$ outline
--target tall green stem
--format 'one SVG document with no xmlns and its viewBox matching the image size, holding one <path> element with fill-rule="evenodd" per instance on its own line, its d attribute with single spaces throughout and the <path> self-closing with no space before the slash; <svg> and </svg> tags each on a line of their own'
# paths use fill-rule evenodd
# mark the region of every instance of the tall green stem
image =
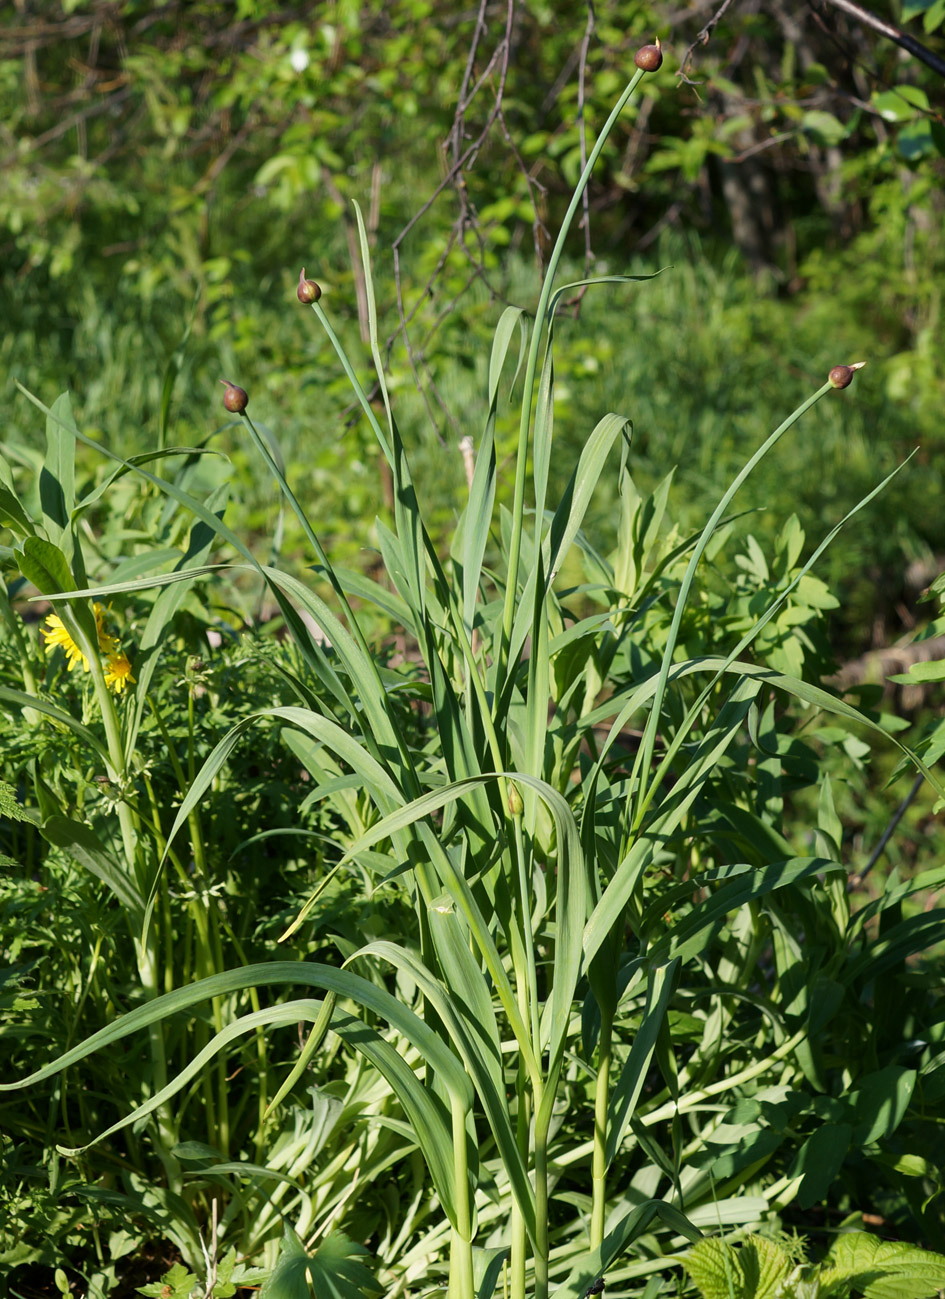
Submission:
<svg viewBox="0 0 945 1299">
<path fill-rule="evenodd" d="M 536 1231 L 534 1266 L 534 1299 L 548 1299 L 549 1234 L 548 1229 L 548 1138 L 552 1107 L 542 1105 L 542 1095 L 535 1095 L 534 1151 Z"/>
<path fill-rule="evenodd" d="M 525 1221 L 517 1201 L 513 1196 L 510 1233 L 511 1237 L 511 1280 L 510 1299 L 526 1299 L 525 1277 L 527 1258 L 527 1237 Z M 527 1167 L 531 1107 L 525 1065 L 520 1061 L 517 1080 L 518 1108 L 516 1120 L 516 1139 L 520 1154 Z"/>
<path fill-rule="evenodd" d="M 594 1142 L 592 1172 L 592 1209 L 590 1243 L 591 1250 L 598 1248 L 603 1241 L 606 1197 L 606 1147 L 612 1038 L 613 1015 L 602 1009 L 598 1051 L 598 1069 L 595 1090 Z"/>
<path fill-rule="evenodd" d="M 475 1299 L 472 1254 L 472 1215 L 468 1171 L 466 1119 L 466 1110 L 460 1097 L 451 1094 L 451 1107 L 456 1196 L 456 1223 L 452 1231 L 449 1291 L 450 1299 Z"/>
<path fill-rule="evenodd" d="M 122 793 L 129 779 L 120 724 L 113 697 L 107 686 L 97 643 L 89 644 L 83 634 L 80 643 L 85 652 L 102 718 L 113 779 Z M 123 796 L 117 800 L 117 813 L 126 863 L 140 890 L 146 890 L 145 868 L 138 846 L 138 835 L 135 814 Z M 133 936 L 139 978 L 147 999 L 155 999 L 160 993 L 160 969 L 157 955 L 155 931 L 153 927 L 145 940 L 138 933 Z M 170 1187 L 176 1191 L 180 1185 L 179 1165 L 169 1152 L 176 1141 L 174 1120 L 169 1106 L 165 1105 L 157 1113 L 156 1148 L 167 1173 Z M 164 1034 L 160 1022 L 154 1022 L 148 1028 L 154 1091 L 162 1090 L 168 1079 Z"/>
<path fill-rule="evenodd" d="M 524 507 L 530 425 L 540 343 L 556 271 L 562 255 L 566 239 L 595 165 L 610 133 L 644 73 L 638 69 L 618 100 L 591 151 L 567 210 L 550 257 L 538 304 L 527 358 L 521 412 L 509 553 L 508 576 L 503 617 L 503 637 L 507 645 L 511 632 L 516 600 L 524 521 Z"/>
</svg>

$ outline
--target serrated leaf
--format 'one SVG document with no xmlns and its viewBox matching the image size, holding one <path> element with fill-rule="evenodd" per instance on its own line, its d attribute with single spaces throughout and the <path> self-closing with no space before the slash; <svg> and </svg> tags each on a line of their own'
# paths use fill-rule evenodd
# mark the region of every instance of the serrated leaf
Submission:
<svg viewBox="0 0 945 1299">
<path fill-rule="evenodd" d="M 865 1232 L 851 1232 L 838 1237 L 822 1267 L 821 1280 L 825 1286 L 845 1282 L 850 1288 L 862 1291 L 864 1299 L 930 1299 L 939 1292 L 945 1280 L 945 1255 L 925 1251 L 905 1242 L 886 1242 Z"/>
<path fill-rule="evenodd" d="M 0 781 L 0 816 L 17 821 L 29 821 L 30 819 L 17 800 L 15 789 L 4 781 Z"/>
<path fill-rule="evenodd" d="M 197 1284 L 197 1278 L 182 1263 L 175 1263 L 159 1282 L 155 1282 L 138 1288 L 137 1293 L 147 1296 L 151 1299 L 189 1299 L 192 1290 Z"/>
<path fill-rule="evenodd" d="M 704 1299 L 753 1299 L 747 1291 L 738 1251 L 716 1237 L 708 1237 L 700 1241 L 684 1258 L 684 1265 L 701 1293 Z"/>
</svg>

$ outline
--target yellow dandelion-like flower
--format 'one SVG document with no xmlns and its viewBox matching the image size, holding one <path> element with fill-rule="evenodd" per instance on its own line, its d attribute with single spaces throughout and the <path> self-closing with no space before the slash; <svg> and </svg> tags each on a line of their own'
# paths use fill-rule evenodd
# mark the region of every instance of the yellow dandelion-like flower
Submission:
<svg viewBox="0 0 945 1299">
<path fill-rule="evenodd" d="M 67 669 L 71 673 L 80 661 L 85 671 L 90 671 L 88 658 L 74 641 L 59 616 L 55 614 L 49 614 L 46 619 L 47 627 L 41 628 L 41 633 L 45 639 L 45 650 L 47 654 L 52 653 L 57 646 L 62 648 L 67 658 Z"/>
<path fill-rule="evenodd" d="M 120 650 L 109 653 L 105 667 L 105 683 L 109 688 L 114 690 L 116 694 L 122 694 L 129 682 L 136 681 L 131 671 L 131 664 L 126 654 Z"/>
<path fill-rule="evenodd" d="M 41 633 L 45 639 L 45 649 L 47 654 L 53 652 L 57 646 L 62 647 L 67 659 L 67 669 L 71 672 L 80 662 L 87 673 L 90 669 L 87 656 L 74 641 L 58 614 L 49 614 L 46 619 L 47 627 L 41 628 Z M 101 604 L 96 602 L 93 607 L 99 651 L 107 656 L 116 653 L 119 648 L 118 640 L 106 632 L 104 625 L 105 610 Z"/>
<path fill-rule="evenodd" d="M 100 652 L 107 655 L 117 652 L 119 648 L 119 643 L 117 638 L 108 634 L 104 627 L 104 620 L 105 610 L 97 601 L 94 605 L 94 613 L 98 643 Z"/>
</svg>

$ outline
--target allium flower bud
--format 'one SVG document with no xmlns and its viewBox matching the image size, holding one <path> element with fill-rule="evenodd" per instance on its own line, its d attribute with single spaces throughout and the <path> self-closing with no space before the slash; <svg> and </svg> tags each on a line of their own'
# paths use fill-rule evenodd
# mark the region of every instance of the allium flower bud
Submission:
<svg viewBox="0 0 945 1299">
<path fill-rule="evenodd" d="M 297 296 L 300 302 L 304 304 L 311 304 L 318 301 L 321 295 L 321 288 L 315 281 L 305 278 L 305 268 L 303 267 L 300 273 L 299 281 L 297 289 Z"/>
<path fill-rule="evenodd" d="M 855 371 L 861 368 L 866 362 L 859 362 L 849 365 L 837 365 L 830 370 L 828 377 L 829 381 L 834 388 L 839 389 L 846 388 L 852 381 Z"/>
<path fill-rule="evenodd" d="M 220 381 L 226 388 L 223 400 L 226 410 L 232 413 L 243 413 L 248 403 L 248 395 L 243 389 L 235 385 L 230 380 L 222 379 Z"/>
<path fill-rule="evenodd" d="M 514 783 L 510 782 L 508 788 L 508 806 L 510 814 L 515 818 L 521 817 L 524 809 L 524 803 L 520 791 Z"/>
<path fill-rule="evenodd" d="M 634 59 L 635 65 L 644 71 L 653 72 L 660 68 L 663 58 L 659 39 L 653 44 L 645 45 L 638 50 Z"/>
</svg>

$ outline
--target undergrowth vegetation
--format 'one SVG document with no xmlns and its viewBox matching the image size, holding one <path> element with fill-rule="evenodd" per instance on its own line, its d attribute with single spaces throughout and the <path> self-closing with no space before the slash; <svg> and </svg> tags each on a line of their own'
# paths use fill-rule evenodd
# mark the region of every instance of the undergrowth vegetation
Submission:
<svg viewBox="0 0 945 1299">
<path fill-rule="evenodd" d="M 699 388 L 644 305 L 675 273 L 655 266 L 585 281 L 619 315 L 626 402 L 587 421 L 558 370 L 559 340 L 579 330 L 559 309 L 579 287 L 559 273 L 565 239 L 606 138 L 654 58 L 650 49 L 593 146 L 554 246 L 533 316 L 508 306 L 470 374 L 486 392 L 460 518 L 427 499 L 397 415 L 406 385 L 389 381 L 373 293 L 369 236 L 355 207 L 369 330 L 365 348 L 336 334 L 329 295 L 299 279 L 321 340 L 318 368 L 342 373 L 390 495 L 365 543 L 378 552 L 370 568 L 336 555 L 298 483 L 311 458 L 301 438 L 290 458 L 255 416 L 257 394 L 226 382 L 226 436 L 278 490 L 278 510 L 234 525 L 225 461 L 212 434 L 175 446 L 166 391 L 155 448 L 134 453 L 81 430 L 67 395 L 31 404 L 46 417 L 44 449 L 12 448 L 0 467 L 0 520 L 5 530 L 0 701 L 6 724 L 1 941 L 6 955 L 0 1252 L 13 1292 L 108 1295 L 146 1242 L 167 1252 L 147 1294 L 224 1296 L 254 1285 L 269 1299 L 368 1295 L 579 1299 L 601 1291 L 654 1297 L 695 1283 L 707 1298 L 769 1299 L 756 1260 L 769 1257 L 781 1296 L 933 1296 L 945 1275 L 945 1016 L 940 989 L 945 868 L 938 860 L 855 887 L 864 860 L 845 838 L 837 798 L 880 744 L 941 798 L 936 732 L 910 745 L 897 721 L 826 690 L 825 618 L 837 603 L 820 565 L 837 533 L 903 480 L 847 448 L 847 479 L 861 492 L 826 519 L 798 506 L 761 530 L 748 510 L 757 473 L 786 477 L 837 432 L 863 378 L 852 354 L 821 350 L 818 381 L 778 379 L 795 394 L 765 438 L 764 373 L 739 420 L 718 411 L 732 439 L 693 465 L 683 421 L 667 429 L 667 397 L 712 405 L 725 386 Z M 849 1232 L 878 1217 L 910 1245 L 889 1248 L 858 1232 L 810 1268 L 784 1233 Z M 716 492 L 706 518 L 674 506 L 674 461 Z M 655 366 L 667 366 L 645 433 L 638 427 L 637 392 Z M 350 449 L 336 439 L 330 450 L 349 473 Z M 764 370 L 792 369 L 774 350 Z M 581 430 L 561 439 L 563 414 Z"/>
</svg>

